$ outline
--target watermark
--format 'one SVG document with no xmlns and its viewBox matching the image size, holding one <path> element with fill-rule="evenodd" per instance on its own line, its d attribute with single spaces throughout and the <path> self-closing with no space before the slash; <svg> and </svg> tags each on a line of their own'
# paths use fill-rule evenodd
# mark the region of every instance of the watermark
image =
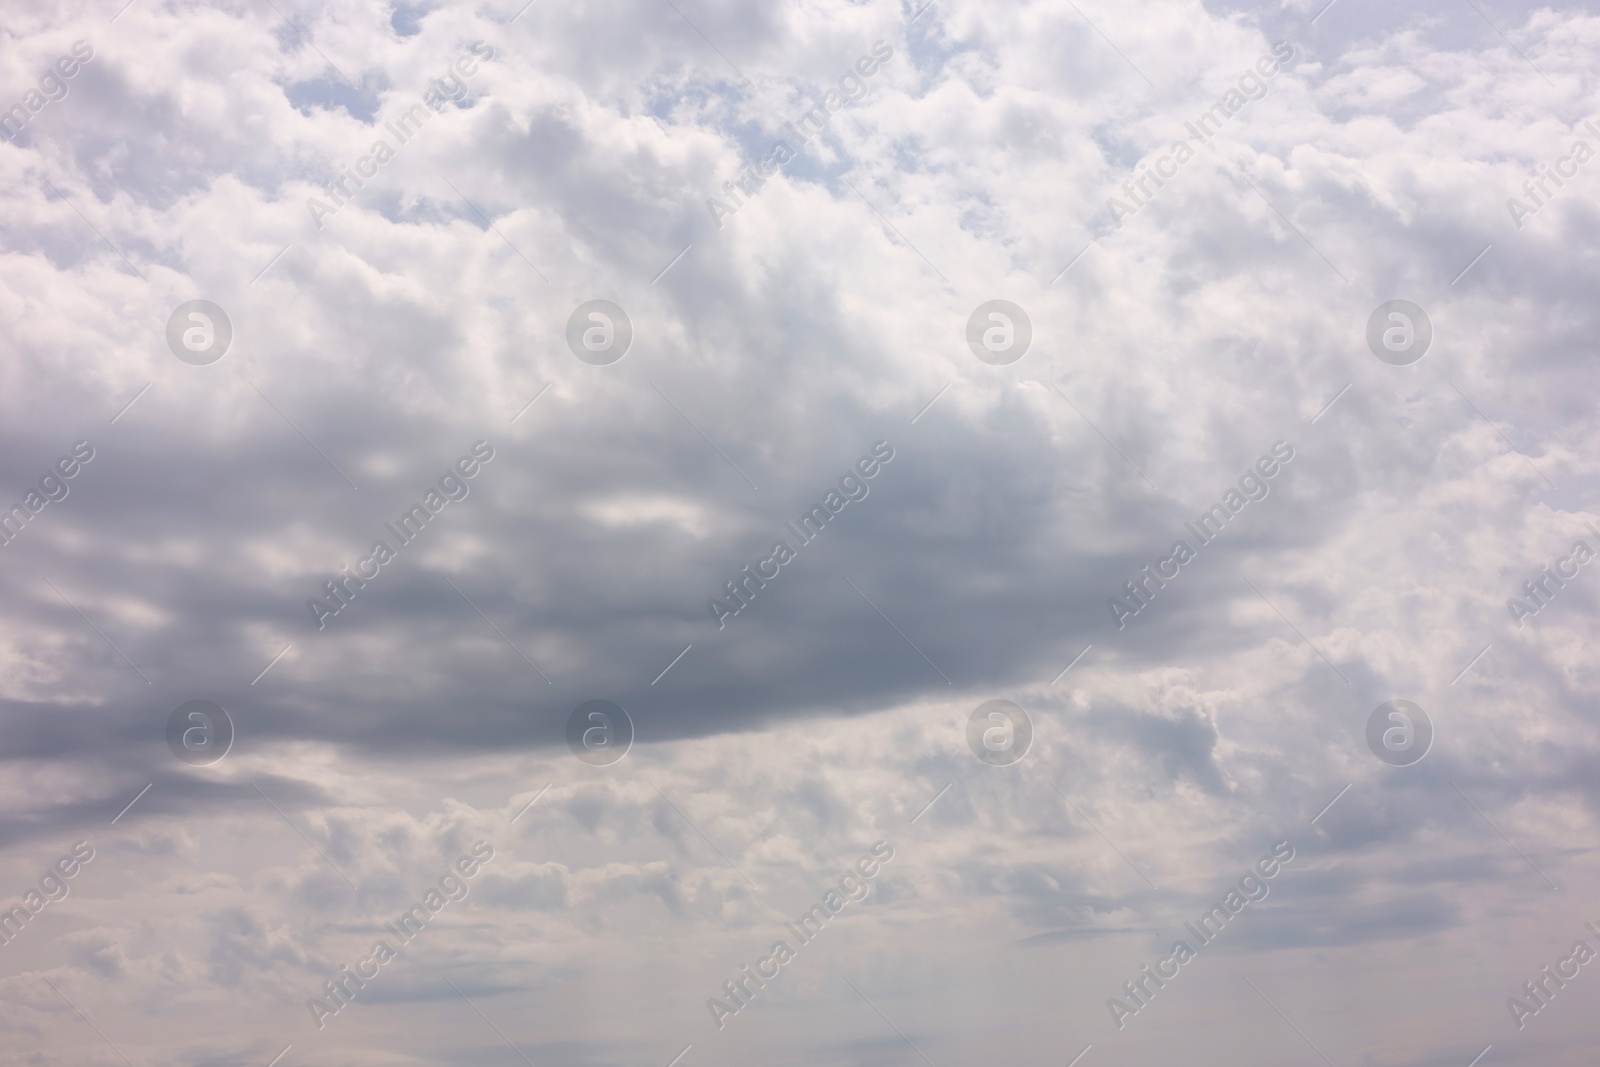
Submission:
<svg viewBox="0 0 1600 1067">
<path fill-rule="evenodd" d="M 496 852 L 487 841 L 478 841 L 471 846 L 470 854 L 461 855 L 437 882 L 437 888 L 431 888 L 396 921 L 385 924 L 384 929 L 390 933 L 402 948 L 411 942 L 448 904 L 466 899 L 470 891 L 468 880 L 480 873 L 481 866 L 493 858 Z M 325 1028 L 327 1018 L 338 1014 L 351 1003 L 368 982 L 377 977 L 382 966 L 399 957 L 398 949 L 385 938 L 375 942 L 368 955 L 358 960 L 354 966 L 342 965 L 337 976 L 323 982 L 324 997 L 309 997 L 305 1003 L 319 1031 Z"/>
<path fill-rule="evenodd" d="M 833 115 L 843 110 L 847 103 L 860 102 L 870 91 L 867 82 L 894 54 L 892 47 L 882 39 L 873 43 L 869 53 L 859 57 L 837 81 L 837 88 L 828 88 L 821 103 L 812 106 L 795 121 L 785 122 L 784 127 L 802 148 L 826 129 Z M 724 222 L 758 194 L 767 181 L 796 156 L 797 152 L 787 141 L 781 140 L 774 143 L 768 154 L 757 163 L 747 164 L 737 176 L 723 183 L 725 200 L 710 196 L 705 203 L 719 231 Z"/>
<path fill-rule="evenodd" d="M 181 304 L 170 314 L 166 327 L 166 336 L 169 348 L 178 359 L 193 366 L 205 366 L 215 363 L 225 355 L 231 343 L 232 335 L 231 320 L 220 306 L 210 300 L 196 299 Z"/>
<path fill-rule="evenodd" d="M 1384 763 L 1396 767 L 1408 767 L 1422 760 L 1431 748 L 1434 732 L 1430 717 L 1421 707 L 1408 700 L 1399 699 L 1386 702 L 1378 707 L 1370 714 L 1365 731 L 1368 748 Z"/>
<path fill-rule="evenodd" d="M 85 439 L 72 444 L 70 454 L 61 456 L 39 479 L 36 488 L 29 488 L 20 502 L 0 512 L 0 545 L 7 545 L 18 536 L 24 527 L 50 503 L 64 500 L 70 493 L 69 481 L 79 473 L 83 465 L 87 465 L 96 456 L 93 448 Z"/>
<path fill-rule="evenodd" d="M 80 40 L 73 43 L 69 55 L 60 56 L 38 80 L 38 88 L 28 90 L 21 101 L 0 114 L 0 137 L 9 142 L 14 140 L 31 119 L 52 102 L 63 100 L 69 93 L 69 82 L 94 55 L 93 49 L 87 42 Z"/>
<path fill-rule="evenodd" d="M 324 219 L 338 213 L 366 183 L 362 180 L 375 178 L 380 168 L 396 157 L 396 147 L 406 145 L 434 115 L 443 113 L 450 102 L 459 101 L 467 94 L 466 80 L 478 72 L 478 59 L 489 60 L 495 55 L 493 47 L 480 40 L 471 44 L 469 53 L 458 56 L 448 67 L 444 75 L 434 80 L 426 90 L 421 103 L 414 103 L 393 121 L 385 121 L 384 127 L 398 144 L 393 145 L 381 137 L 350 165 L 339 165 L 340 176 L 322 186 L 331 204 L 316 197 L 307 198 L 307 207 L 318 229 L 323 228 Z"/>
<path fill-rule="evenodd" d="M 235 734 L 231 718 L 221 706 L 208 700 L 190 700 L 180 705 L 170 714 L 166 727 L 165 736 L 169 748 L 178 759 L 191 766 L 209 766 L 222 760 L 231 749 Z"/>
<path fill-rule="evenodd" d="M 869 454 L 861 457 L 852 469 L 838 479 L 838 488 L 829 490 L 822 500 L 801 517 L 798 528 L 793 522 L 786 522 L 784 526 L 802 548 L 812 542 L 831 520 L 842 512 L 848 503 L 865 499 L 871 492 L 867 482 L 896 456 L 892 447 L 885 439 L 874 443 Z M 725 627 L 727 618 L 738 614 L 752 602 L 757 592 L 781 573 L 781 568 L 798 558 L 797 550 L 783 540 L 777 540 L 768 557 L 759 561 L 754 570 L 748 565 L 743 567 L 738 577 L 725 583 L 727 599 L 708 598 L 708 608 L 720 631 Z"/>
<path fill-rule="evenodd" d="M 1034 731 L 1031 719 L 1025 710 L 1013 702 L 1002 699 L 993 699 L 982 704 L 969 715 L 966 734 L 969 748 L 979 760 L 992 766 L 1008 766 L 1021 760 L 1030 749 Z"/>
<path fill-rule="evenodd" d="M 1030 318 L 1019 305 L 1005 299 L 994 299 L 979 305 L 968 318 L 965 335 L 970 349 L 980 361 L 997 366 L 1009 365 L 1020 360 L 1030 347 L 1033 334 Z"/>
<path fill-rule="evenodd" d="M 1237 79 L 1237 88 L 1230 88 L 1205 112 L 1184 126 L 1194 141 L 1203 146 L 1209 143 L 1229 120 L 1251 102 L 1264 98 L 1269 90 L 1269 81 L 1296 55 L 1293 46 L 1284 40 L 1273 43 L 1271 54 L 1262 56 Z M 1165 182 L 1176 177 L 1180 168 L 1198 154 L 1186 138 L 1174 142 L 1169 152 L 1147 164 L 1141 163 L 1135 167 L 1135 175 L 1122 183 L 1122 190 L 1128 200 L 1111 197 L 1106 201 L 1113 229 L 1120 229 L 1124 218 L 1135 215 L 1152 200 Z"/>
<path fill-rule="evenodd" d="M 1507 207 L 1514 225 L 1520 231 L 1529 219 L 1535 216 L 1559 195 L 1566 183 L 1563 179 L 1576 179 L 1581 167 L 1594 157 L 1594 151 L 1586 141 L 1580 140 L 1574 142 L 1568 154 L 1557 158 L 1553 164 L 1540 164 L 1538 177 L 1525 180 L 1522 190 L 1528 201 L 1513 197 L 1507 198 Z M 1591 119 L 1583 127 L 1590 135 L 1600 139 L 1600 130 Z M 1550 190 L 1548 183 L 1554 183 L 1555 191 Z"/>
<path fill-rule="evenodd" d="M 594 299 L 580 305 L 570 314 L 566 327 L 565 336 L 569 348 L 578 359 L 590 365 L 603 366 L 617 362 L 627 353 L 633 338 L 632 324 L 624 309 L 610 300 Z"/>
<path fill-rule="evenodd" d="M 1221 500 L 1193 522 L 1186 522 L 1185 527 L 1197 540 L 1197 547 L 1191 548 L 1186 540 L 1177 540 L 1166 557 L 1159 559 L 1154 566 L 1144 565 L 1138 577 L 1124 582 L 1127 600 L 1120 597 L 1108 598 L 1107 605 L 1118 630 L 1124 629 L 1128 618 L 1137 615 L 1152 602 L 1158 592 L 1181 573 L 1181 568 L 1196 559 L 1199 546 L 1207 545 L 1219 535 L 1226 524 L 1250 503 L 1265 500 L 1270 493 L 1270 482 L 1295 456 L 1294 448 L 1285 441 L 1274 442 L 1269 454 L 1264 454 L 1238 479 L 1238 488 L 1228 488 Z"/>
<path fill-rule="evenodd" d="M 723 189 L 727 200 L 711 197 L 707 199 L 707 207 L 719 230 L 724 226 L 724 219 L 732 216 L 758 194 L 768 180 L 776 175 L 782 167 L 795 158 L 795 151 L 787 142 L 779 140 L 773 143 L 769 153 L 756 163 L 747 164 L 737 176 L 724 182 Z"/>
<path fill-rule="evenodd" d="M 1580 940 L 1573 945 L 1568 955 L 1558 960 L 1553 968 L 1547 964 L 1535 980 L 1523 982 L 1523 989 L 1527 999 L 1512 997 L 1507 999 L 1507 1007 L 1519 1030 L 1525 1028 L 1527 1018 L 1538 1014 L 1569 981 L 1577 977 L 1582 967 L 1595 958 L 1595 950 L 1584 940 Z M 1591 921 L 1584 924 L 1591 934 L 1600 937 L 1600 931 Z"/>
<path fill-rule="evenodd" d="M 1431 322 L 1424 309 L 1410 300 L 1396 299 L 1381 304 L 1370 314 L 1366 330 L 1366 338 L 1369 348 L 1378 359 L 1393 366 L 1408 366 L 1420 360 L 1430 347 L 1433 334 Z"/>
<path fill-rule="evenodd" d="M 583 702 L 570 714 L 565 733 L 569 748 L 578 759 L 592 766 L 608 766 L 621 760 L 631 748 L 634 738 L 634 727 L 628 713 L 614 702 L 596 699 Z"/>
<path fill-rule="evenodd" d="M 96 854 L 93 848 L 86 840 L 73 843 L 70 853 L 57 859 L 39 880 L 36 888 L 32 888 L 25 893 L 20 904 L 5 912 L 0 912 L 0 945 L 9 945 L 27 924 L 48 905 L 66 899 L 70 893 L 69 883 Z"/>
<path fill-rule="evenodd" d="M 1552 565 L 1544 567 L 1536 577 L 1524 582 L 1522 588 L 1526 600 L 1514 597 L 1507 600 L 1508 611 L 1519 629 L 1524 628 L 1526 618 L 1537 614 L 1553 600 L 1555 593 L 1578 575 L 1581 567 L 1595 558 L 1595 550 L 1585 541 L 1580 539 L 1574 542 L 1568 555 L 1556 559 Z M 1590 523 L 1590 532 L 1600 536 Z"/>
<path fill-rule="evenodd" d="M 1137 1014 L 1150 1004 L 1157 992 L 1181 973 L 1181 968 L 1196 958 L 1200 949 L 1214 941 L 1233 918 L 1243 912 L 1248 904 L 1264 901 L 1271 892 L 1267 883 L 1295 858 L 1295 851 L 1288 841 L 1280 841 L 1273 845 L 1270 853 L 1259 858 L 1250 870 L 1238 879 L 1236 886 L 1229 889 L 1220 903 L 1216 904 L 1195 923 L 1185 923 L 1185 927 L 1198 943 L 1193 948 L 1184 940 L 1176 940 L 1166 956 L 1157 960 L 1153 970 L 1148 964 L 1142 966 L 1139 976 L 1122 984 L 1124 998 L 1110 997 L 1106 1003 L 1113 1022 L 1118 1030 L 1124 1029 L 1126 1018 Z"/>
<path fill-rule="evenodd" d="M 887 841 L 880 840 L 839 877 L 835 886 L 825 890 L 819 903 L 815 904 L 794 923 L 785 923 L 785 928 L 794 938 L 797 946 L 804 946 L 816 938 L 826 923 L 849 903 L 864 900 L 881 868 L 895 857 L 895 851 Z M 707 999 L 707 1008 L 718 1031 L 726 1028 L 724 1020 L 748 1007 L 758 992 L 796 957 L 797 951 L 784 940 L 773 941 L 767 955 L 758 959 L 753 968 L 746 964 L 740 968 L 737 977 L 723 983 L 724 1000 L 713 997 Z"/>
<path fill-rule="evenodd" d="M 485 439 L 472 444 L 469 455 L 464 455 L 439 478 L 437 488 L 430 487 L 423 495 L 421 503 L 413 505 L 394 522 L 386 521 L 384 526 L 402 548 L 419 537 L 426 525 L 450 503 L 463 501 L 470 493 L 470 482 L 495 455 L 493 447 Z M 319 631 L 325 628 L 327 619 L 340 613 L 366 584 L 377 577 L 382 567 L 397 558 L 398 551 L 382 539 L 374 543 L 368 555 L 359 560 L 354 574 L 348 565 L 341 568 L 342 577 L 325 580 L 326 599 L 308 598 L 306 602 Z"/>
</svg>

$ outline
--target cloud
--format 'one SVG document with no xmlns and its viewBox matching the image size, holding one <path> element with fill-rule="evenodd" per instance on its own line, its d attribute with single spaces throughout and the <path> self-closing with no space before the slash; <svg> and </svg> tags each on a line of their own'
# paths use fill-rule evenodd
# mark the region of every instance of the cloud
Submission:
<svg viewBox="0 0 1600 1067">
<path fill-rule="evenodd" d="M 1593 168 L 1543 189 L 1541 210 L 1518 229 L 1505 205 L 1587 135 L 1600 21 L 1586 9 L 1320 5 L 825 4 L 194 6 L 142 1 L 117 14 L 49 6 L 13 20 L 12 100 L 79 39 L 95 56 L 0 152 L 0 309 L 10 327 L 0 377 L 0 500 L 18 500 L 78 440 L 96 457 L 0 551 L 0 906 L 11 907 L 75 841 L 92 841 L 97 859 L 0 953 L 0 1018 L 16 1040 L 0 1063 L 269 1063 L 501 1062 L 684 1063 L 1033 1059 L 1281 1061 L 1284 1018 L 1335 1062 L 1467 1062 L 1487 1043 L 1510 1062 L 1563 1062 L 1584 1048 L 1575 993 L 1512 1033 L 1501 1004 L 1580 936 L 1597 804 L 1587 569 L 1519 629 L 1504 605 L 1595 523 Z M 1104 999 L 1265 850 L 1286 839 L 1302 858 L 1124 1032 L 1109 1028 Z M 877 840 L 897 852 L 874 885 L 720 1032 L 704 1005 Z M 476 841 L 497 850 L 481 877 L 319 1032 L 305 1004 Z M 896 457 L 722 629 L 708 605 L 880 440 Z M 1120 629 L 1109 606 L 1280 440 L 1295 458 Z M 880 40 L 894 52 L 720 227 L 707 208 Z M 1435 748 L 1415 767 L 1388 767 L 1365 747 L 1371 709 L 1399 697 L 1427 709 Z M 619 703 L 636 727 L 626 759 L 595 768 L 567 751 L 567 716 L 590 698 Z M 967 750 L 968 716 L 996 696 L 1028 710 L 1034 746 L 1020 763 L 990 767 Z M 167 747 L 167 717 L 194 698 L 227 708 L 237 738 L 221 763 L 184 764 Z M 1367 350 L 1368 316 L 1394 298 L 1420 304 L 1434 327 L 1428 354 L 1399 368 Z M 975 307 L 1002 298 L 1026 309 L 1032 346 L 1008 366 L 975 360 L 964 338 Z M 634 338 L 623 359 L 596 366 L 567 348 L 568 317 L 595 298 L 624 307 Z M 167 347 L 172 309 L 199 298 L 222 307 L 234 333 L 221 360 L 194 367 Z M 495 458 L 404 547 L 387 528 L 480 440 Z M 1295 55 L 1204 144 L 1185 128 L 1281 40 Z M 1116 227 L 1107 204 L 1183 138 L 1195 155 Z M 384 540 L 397 553 L 322 627 L 308 605 Z M 479 64 L 404 143 L 390 126 L 481 41 Z M 383 139 L 393 158 L 351 183 Z"/>
</svg>

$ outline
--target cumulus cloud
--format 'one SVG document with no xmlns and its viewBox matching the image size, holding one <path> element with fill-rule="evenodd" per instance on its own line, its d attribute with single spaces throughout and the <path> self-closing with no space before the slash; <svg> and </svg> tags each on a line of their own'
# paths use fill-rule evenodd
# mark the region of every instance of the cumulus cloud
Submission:
<svg viewBox="0 0 1600 1067">
<path fill-rule="evenodd" d="M 0 153 L 0 308 L 11 328 L 0 374 L 0 506 L 15 501 L 0 547 L 0 919 L 1 1064 L 850 1063 L 1081 1061 L 1420 1063 L 1583 1062 L 1582 973 L 1519 1022 L 1506 1003 L 1585 938 L 1600 755 L 1587 639 L 1600 549 L 1592 361 L 1599 17 L 1585 6 L 1289 4 L 821 3 L 200 5 L 139 0 L 120 11 L 48 3 L 13 18 L 0 111 L 16 102 Z M 1295 855 L 1175 978 L 1127 989 L 1280 841 Z M 574 759 L 568 717 L 593 698 L 626 710 L 633 747 L 609 766 Z M 1426 710 L 1432 749 L 1408 766 L 1369 743 L 1369 718 L 1391 699 Z M 979 357 L 968 319 L 993 299 L 1024 309 L 1032 341 L 1015 362 Z M 1396 299 L 1422 308 L 1432 337 L 1419 361 L 1378 358 L 1368 320 Z M 1025 710 L 1032 739 L 1020 761 L 984 761 L 973 709 L 995 698 Z M 225 314 L 232 337 L 219 359 L 178 358 L 170 320 L 195 299 Z M 865 894 L 804 939 L 793 928 L 878 843 L 892 850 Z M 220 762 L 177 758 L 185 730 L 224 727 L 171 716 L 193 699 L 225 708 L 233 738 Z M 623 308 L 632 338 L 620 359 L 579 351 L 591 300 Z M 393 927 L 447 877 L 464 888 L 405 938 Z M 761 987 L 743 976 L 782 940 L 795 956 Z M 891 449 L 858 498 L 840 476 Z M 82 842 L 95 853 L 70 876 L 50 872 Z M 354 981 L 381 941 L 395 957 Z"/>
</svg>

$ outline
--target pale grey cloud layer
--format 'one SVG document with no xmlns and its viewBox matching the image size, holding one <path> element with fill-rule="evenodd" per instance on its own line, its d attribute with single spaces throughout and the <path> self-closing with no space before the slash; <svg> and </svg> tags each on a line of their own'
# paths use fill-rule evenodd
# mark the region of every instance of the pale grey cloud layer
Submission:
<svg viewBox="0 0 1600 1067">
<path fill-rule="evenodd" d="M 1585 3 L 977 4 L 485 3 L 131 3 L 18 6 L 1 49 L 0 306 L 9 325 L 0 408 L 0 670 L 0 1065 L 812 1064 L 1588 1064 L 1596 857 L 1595 571 L 1576 545 L 1600 555 L 1593 344 L 1600 13 Z M 591 699 L 625 709 L 633 747 L 615 763 L 576 759 L 568 739 L 626 737 L 625 723 L 568 718 Z M 1019 761 L 976 758 L 1016 738 L 973 710 L 999 698 L 1027 711 L 1032 741 Z M 232 747 L 209 763 L 217 722 L 172 715 L 195 699 L 227 710 Z M 1432 747 L 1405 766 L 1419 723 L 1372 715 L 1398 699 L 1427 714 Z M 996 299 L 1023 309 L 1029 330 L 979 314 Z M 617 306 L 632 338 L 614 359 L 618 323 L 575 311 Z"/>
</svg>

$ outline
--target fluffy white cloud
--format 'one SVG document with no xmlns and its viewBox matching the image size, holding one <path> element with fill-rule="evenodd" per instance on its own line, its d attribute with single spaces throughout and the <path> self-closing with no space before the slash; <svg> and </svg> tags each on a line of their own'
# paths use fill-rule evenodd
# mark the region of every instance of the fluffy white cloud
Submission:
<svg viewBox="0 0 1600 1067">
<path fill-rule="evenodd" d="M 139 0 L 119 13 L 58 4 L 15 13 L 5 93 L 27 121 L 0 151 L 0 308 L 11 328 L 0 388 L 7 494 L 28 518 L 0 551 L 1 920 L 79 840 L 96 853 L 0 950 L 0 1064 L 662 1063 L 971 1062 L 1201 1062 L 1468 1063 L 1588 1063 L 1580 1005 L 1588 967 L 1519 1028 L 1506 1002 L 1583 940 L 1596 822 L 1592 563 L 1557 584 L 1543 574 L 1596 534 L 1594 163 L 1600 18 L 1581 7 L 1293 5 L 867 4 L 196 5 Z M 1296 857 L 1120 1030 L 1107 1007 L 1280 840 Z M 567 716 L 588 698 L 617 700 L 637 729 L 625 760 L 592 768 L 567 751 Z M 168 715 L 192 698 L 224 705 L 238 733 L 223 762 L 193 768 L 167 750 Z M 1423 706 L 1437 735 L 1424 762 L 1397 769 L 1367 749 L 1368 716 L 1391 698 Z M 997 696 L 1028 710 L 1035 737 L 1021 763 L 989 767 L 968 751 L 968 715 Z M 1397 368 L 1367 350 L 1368 316 L 1394 298 L 1424 307 L 1434 334 L 1423 360 Z M 996 367 L 968 350 L 968 316 L 997 297 L 1027 310 L 1033 343 L 1021 361 Z M 168 350 L 168 317 L 193 298 L 222 306 L 234 335 L 221 361 L 194 367 Z M 634 338 L 620 362 L 584 363 L 566 345 L 569 315 L 594 298 L 624 307 Z M 802 944 L 792 925 L 878 841 L 893 847 L 867 894 Z M 1188 529 L 1279 441 L 1294 454 L 1210 544 Z M 408 945 L 387 930 L 482 840 L 495 854 Z M 806 546 L 789 531 L 880 440 L 895 454 Z M 480 440 L 494 453 L 408 545 L 389 530 Z M 797 553 L 721 628 L 707 603 L 783 538 Z M 399 951 L 320 1029 L 308 1004 L 385 938 Z M 708 1004 L 783 939 L 795 957 L 719 1029 Z M 395 551 L 323 626 L 308 606 L 383 541 Z M 1134 615 L 1108 609 L 1183 539 L 1196 551 Z M 39 478 L 80 440 L 95 453 L 58 491 Z M 69 78 L 41 81 L 80 39 L 93 53 Z M 1506 605 L 1542 580 L 1537 612 L 1519 622 Z M 1241 82 L 1276 45 L 1282 69 Z M 1204 140 L 1185 124 L 1227 116 Z"/>
</svg>

